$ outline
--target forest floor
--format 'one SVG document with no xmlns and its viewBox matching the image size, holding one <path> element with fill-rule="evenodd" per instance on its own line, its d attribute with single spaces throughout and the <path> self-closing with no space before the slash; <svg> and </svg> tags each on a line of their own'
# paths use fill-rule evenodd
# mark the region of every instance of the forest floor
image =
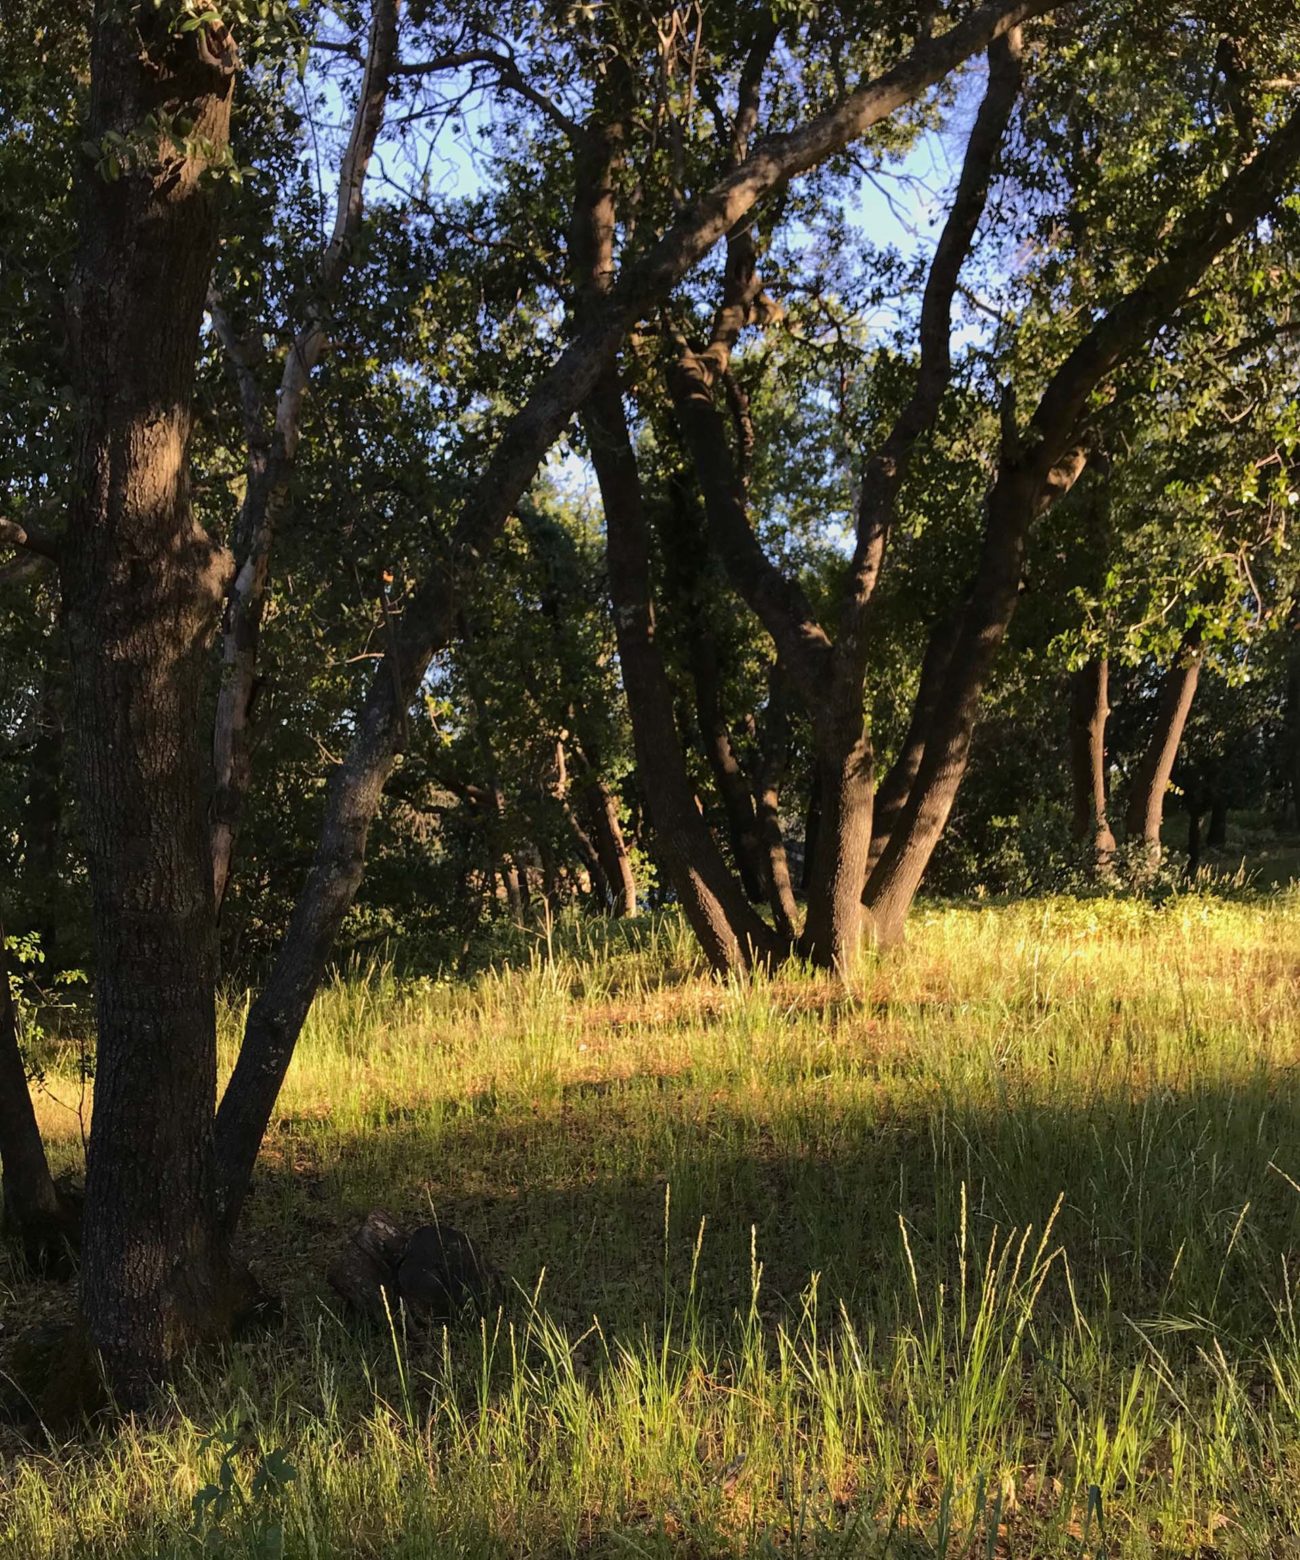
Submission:
<svg viewBox="0 0 1300 1560">
<path fill-rule="evenodd" d="M 360 970 L 330 986 L 315 1007 L 268 1139 L 247 1218 L 247 1249 L 261 1277 L 285 1299 L 284 1323 L 191 1368 L 155 1415 L 53 1442 L 0 1442 L 0 1552 L 27 1560 L 48 1556 L 864 1556 L 1300 1556 L 1300 893 L 1173 896 L 1162 905 L 1066 899 L 918 911 L 906 949 L 866 963 L 846 985 L 800 971 L 725 986 L 708 980 L 673 919 L 562 927 L 519 963 L 455 982 Z M 351 1228 L 374 1206 L 412 1223 L 436 1216 L 469 1232 L 513 1282 L 502 1318 L 438 1338 L 360 1330 L 342 1320 L 322 1275 Z M 40 1111 L 61 1165 L 79 1155 L 74 1045 L 50 1054 Z M 8 1267 L 0 1275 L 7 1333 L 69 1297 Z M 222 1014 L 228 1064 L 242 1004 Z"/>
</svg>

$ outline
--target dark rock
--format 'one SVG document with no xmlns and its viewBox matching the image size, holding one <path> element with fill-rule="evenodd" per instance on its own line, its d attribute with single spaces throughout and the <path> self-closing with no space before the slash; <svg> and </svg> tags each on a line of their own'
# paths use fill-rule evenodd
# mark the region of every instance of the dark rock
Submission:
<svg viewBox="0 0 1300 1560">
<path fill-rule="evenodd" d="M 441 1324 L 486 1315 L 500 1303 L 502 1284 L 494 1269 L 482 1257 L 468 1235 L 447 1223 L 420 1226 L 411 1235 L 397 1270 L 398 1293 L 408 1312 L 415 1318 Z"/>
<path fill-rule="evenodd" d="M 421 1226 L 408 1235 L 388 1214 L 375 1209 L 351 1237 L 327 1272 L 328 1281 L 351 1309 L 375 1323 L 386 1327 L 402 1310 L 412 1322 L 440 1325 L 485 1315 L 500 1304 L 504 1289 L 499 1276 L 465 1233 L 446 1223 Z"/>
</svg>

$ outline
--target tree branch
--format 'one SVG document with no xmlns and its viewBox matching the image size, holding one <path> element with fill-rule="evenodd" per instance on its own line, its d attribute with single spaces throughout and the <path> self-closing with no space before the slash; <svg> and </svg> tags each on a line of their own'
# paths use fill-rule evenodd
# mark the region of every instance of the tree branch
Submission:
<svg viewBox="0 0 1300 1560">
<path fill-rule="evenodd" d="M 0 545 L 7 545 L 42 558 L 57 565 L 61 562 L 61 544 L 58 538 L 38 527 L 0 517 Z"/>
</svg>

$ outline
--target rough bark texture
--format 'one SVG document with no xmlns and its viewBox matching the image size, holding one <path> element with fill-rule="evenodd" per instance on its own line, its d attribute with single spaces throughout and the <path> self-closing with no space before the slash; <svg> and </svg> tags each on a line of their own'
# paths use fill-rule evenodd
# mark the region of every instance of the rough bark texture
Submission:
<svg viewBox="0 0 1300 1560">
<path fill-rule="evenodd" d="M 252 723 L 257 690 L 257 656 L 273 540 L 287 504 L 299 440 L 302 405 L 311 375 L 327 344 L 330 306 L 350 262 L 363 215 L 365 178 L 384 117 L 390 77 L 397 53 L 399 0 L 374 0 L 365 69 L 348 142 L 342 164 L 334 227 L 319 266 L 307 320 L 288 349 L 273 408 L 264 404 L 257 377 L 259 351 L 237 335 L 216 298 L 211 301 L 212 315 L 239 383 L 248 441 L 246 494 L 233 542 L 237 568 L 227 599 L 222 638 L 222 673 L 213 732 L 213 790 L 210 811 L 215 902 L 219 913 L 230 875 L 233 853 L 252 774 Z"/>
<path fill-rule="evenodd" d="M 76 270 L 74 368 L 80 418 L 63 574 L 64 608 L 73 669 L 73 711 L 82 823 L 88 852 L 96 942 L 97 1075 L 86 1193 L 81 1297 L 88 1330 L 118 1397 L 131 1402 L 187 1345 L 226 1330 L 233 1294 L 227 1250 L 215 1226 L 212 1126 L 215 1088 L 215 924 L 205 815 L 206 763 L 197 725 L 205 665 L 227 579 L 226 561 L 192 519 L 187 486 L 191 402 L 199 328 L 217 238 L 212 198 L 202 174 L 227 144 L 235 46 L 218 25 L 170 36 L 174 8 L 128 13 L 104 0 L 96 8 L 88 139 L 98 141 L 110 130 L 141 147 L 138 158 L 111 180 L 83 161 L 81 175 L 81 241 Z M 193 119 L 195 149 L 182 154 L 145 121 L 161 112 Z"/>
<path fill-rule="evenodd" d="M 1199 631 L 1194 630 L 1186 636 L 1175 659 L 1162 678 L 1154 725 L 1132 779 L 1126 813 L 1126 833 L 1129 844 L 1138 848 L 1140 858 L 1135 864 L 1139 872 L 1153 869 L 1160 861 L 1164 804 L 1186 721 L 1190 712 L 1199 677 L 1201 655 Z"/>
<path fill-rule="evenodd" d="M 61 1265 L 69 1246 L 76 1245 L 79 1235 L 78 1209 L 60 1193 L 51 1177 L 29 1091 L 25 1065 L 20 1046 L 16 1008 L 12 992 L 3 929 L 0 924 L 0 1161 L 3 1167 L 3 1220 L 5 1232 L 19 1241 L 29 1259 L 41 1266 Z"/>
<path fill-rule="evenodd" d="M 1108 789 L 1106 755 L 1106 725 L 1109 714 L 1109 661 L 1104 657 L 1096 657 L 1072 675 L 1070 694 L 1070 742 L 1073 797 L 1072 836 L 1078 844 L 1090 843 L 1093 869 L 1101 875 L 1109 871 L 1115 852 L 1115 840 L 1108 822 Z"/>
</svg>

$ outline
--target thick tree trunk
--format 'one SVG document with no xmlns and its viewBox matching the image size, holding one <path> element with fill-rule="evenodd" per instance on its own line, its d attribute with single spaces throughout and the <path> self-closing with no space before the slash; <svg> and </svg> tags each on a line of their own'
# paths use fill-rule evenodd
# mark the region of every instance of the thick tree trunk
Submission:
<svg viewBox="0 0 1300 1560">
<path fill-rule="evenodd" d="M 64 1266 L 69 1248 L 75 1246 L 80 1235 L 76 1208 L 60 1194 L 51 1176 L 29 1091 L 25 1064 L 20 1048 L 16 1008 L 11 988 L 3 928 L 0 924 L 0 1162 L 3 1168 L 3 1220 L 5 1232 L 18 1240 L 30 1261 L 40 1266 Z"/>
<path fill-rule="evenodd" d="M 1199 629 L 1188 632 L 1176 657 L 1162 678 L 1154 724 L 1147 744 L 1132 778 L 1126 815 L 1126 829 L 1129 845 L 1137 849 L 1136 869 L 1140 875 L 1155 869 L 1161 859 L 1161 832 L 1165 800 L 1185 725 L 1193 702 L 1200 671 L 1201 654 Z"/>
<path fill-rule="evenodd" d="M 188 1345 L 227 1330 L 234 1296 L 228 1253 L 215 1221 L 212 1131 L 216 1075 L 215 1008 L 216 951 L 211 865 L 204 807 L 207 772 L 198 726 L 208 650 L 217 625 L 228 565 L 191 516 L 187 481 L 192 392 L 200 322 L 216 245 L 215 213 L 204 172 L 227 147 L 235 46 L 219 23 L 171 35 L 172 10 L 125 12 L 103 0 L 95 17 L 89 140 L 115 133 L 145 150 L 113 179 L 84 161 L 74 360 L 80 422 L 63 577 L 65 617 L 71 653 L 75 747 L 96 934 L 97 1073 L 85 1205 L 81 1299 L 89 1333 L 120 1401 L 133 1401 Z M 177 117 L 192 121 L 191 153 L 178 153 L 157 122 Z"/>
<path fill-rule="evenodd" d="M 1106 725 L 1109 712 L 1109 662 L 1105 656 L 1096 658 L 1074 673 L 1071 682 L 1070 728 L 1073 799 L 1072 836 L 1077 843 L 1089 842 L 1093 871 L 1101 876 L 1109 873 L 1115 853 L 1115 841 L 1108 822 L 1108 790 L 1106 756 Z"/>
<path fill-rule="evenodd" d="M 863 890 L 871 844 L 874 797 L 874 758 L 861 709 L 838 722 L 839 730 L 818 732 L 816 761 L 819 775 L 819 814 L 800 952 L 813 963 L 826 968 L 842 968 L 858 954 L 863 924 Z"/>
</svg>

